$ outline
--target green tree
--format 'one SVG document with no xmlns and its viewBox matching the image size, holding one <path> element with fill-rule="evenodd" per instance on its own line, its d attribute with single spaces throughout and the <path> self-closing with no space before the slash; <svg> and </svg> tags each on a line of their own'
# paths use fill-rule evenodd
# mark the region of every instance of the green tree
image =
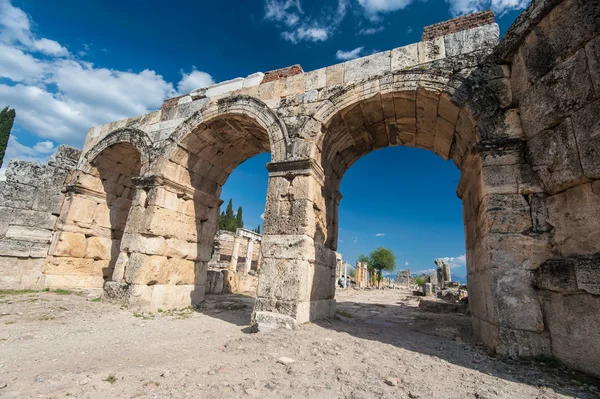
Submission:
<svg viewBox="0 0 600 399">
<path fill-rule="evenodd" d="M 415 276 L 414 281 L 419 287 L 422 287 L 425 283 L 425 279 L 421 277 L 416 277 Z"/>
<path fill-rule="evenodd" d="M 356 276 L 356 270 L 353 268 L 349 268 L 349 274 L 351 278 L 355 278 Z"/>
<path fill-rule="evenodd" d="M 219 217 L 218 223 L 219 225 L 219 230 L 226 230 L 226 220 L 225 213 L 226 212 L 222 211 Z"/>
<path fill-rule="evenodd" d="M 2 166 L 3 160 L 10 135 L 11 130 L 13 125 L 16 114 L 14 109 L 10 109 L 7 105 L 0 113 L 0 167 Z"/>
<path fill-rule="evenodd" d="M 225 211 L 220 214 L 219 221 L 219 229 L 227 231 L 235 232 L 238 226 L 236 217 L 233 211 L 233 204 L 232 199 L 230 199 L 227 206 Z"/>
<path fill-rule="evenodd" d="M 261 228 L 260 223 L 257 227 L 256 232 L 259 234 L 261 234 Z"/>
<path fill-rule="evenodd" d="M 241 205 L 238 209 L 236 216 L 236 224 L 237 228 L 242 228 L 244 227 L 243 218 L 243 213 Z"/>
<path fill-rule="evenodd" d="M 395 261 L 395 255 L 391 250 L 387 248 L 380 247 L 371 252 L 369 257 L 371 265 L 376 272 L 377 276 L 377 281 L 380 282 L 383 278 L 382 273 L 384 270 L 390 272 L 394 271 L 396 266 Z"/>
</svg>

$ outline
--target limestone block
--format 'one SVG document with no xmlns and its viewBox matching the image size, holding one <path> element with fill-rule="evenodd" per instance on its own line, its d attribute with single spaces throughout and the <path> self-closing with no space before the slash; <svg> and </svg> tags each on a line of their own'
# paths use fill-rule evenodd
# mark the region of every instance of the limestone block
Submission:
<svg viewBox="0 0 600 399">
<path fill-rule="evenodd" d="M 506 195 L 490 194 L 484 198 L 480 206 L 480 219 L 482 222 L 482 233 L 485 234 L 489 232 L 508 233 L 522 233 L 527 231 L 532 228 L 531 212 L 529 204 L 523 195 L 519 194 L 510 194 Z"/>
<path fill-rule="evenodd" d="M 128 249 L 132 252 L 137 252 L 149 255 L 164 255 L 167 249 L 167 245 L 165 237 L 160 236 L 150 236 L 138 234 L 131 234 L 127 240 L 123 240 L 122 249 Z"/>
<path fill-rule="evenodd" d="M 448 57 L 464 54 L 479 50 L 483 48 L 491 48 L 498 44 L 499 38 L 499 28 L 497 24 L 493 23 L 449 34 L 443 37 L 446 55 Z"/>
<path fill-rule="evenodd" d="M 290 316 L 272 312 L 262 311 L 257 311 L 253 313 L 253 322 L 259 332 L 264 333 L 269 333 L 278 330 L 296 330 L 298 327 L 296 320 Z"/>
<path fill-rule="evenodd" d="M 588 74 L 585 53 L 582 49 L 559 65 L 542 78 L 525 93 L 520 104 L 521 116 L 525 135 L 529 138 L 548 128 L 566 116 L 588 104 L 593 98 L 593 88 Z"/>
<path fill-rule="evenodd" d="M 548 240 L 548 236 L 543 235 L 507 234 L 495 233 L 489 233 L 486 237 L 488 257 L 487 267 L 505 270 L 511 269 L 528 270 L 534 270 L 553 255 Z"/>
<path fill-rule="evenodd" d="M 11 160 L 6 171 L 6 181 L 9 182 L 18 183 L 38 187 L 51 187 L 60 188 L 64 182 L 67 172 L 67 170 L 25 161 Z"/>
<path fill-rule="evenodd" d="M 555 193 L 578 184 L 585 180 L 579 160 L 579 155 L 575 138 L 573 134 L 573 127 L 570 118 L 566 118 L 561 124 L 555 127 L 544 131 L 532 138 L 528 140 L 528 153 L 534 170 L 539 177 L 546 191 L 550 193 Z"/>
<path fill-rule="evenodd" d="M 166 240 L 166 246 L 167 246 L 166 250 L 165 255 L 170 258 L 180 258 L 182 259 L 187 257 L 190 252 L 191 248 L 194 244 L 186 241 L 175 238 L 170 238 Z"/>
<path fill-rule="evenodd" d="M 304 260 L 314 262 L 315 260 L 315 244 L 313 239 L 305 235 L 276 235 L 264 234 L 262 240 L 262 252 L 264 257 L 279 259 L 291 259 Z"/>
<path fill-rule="evenodd" d="M 44 278 L 44 287 L 52 290 L 60 288 L 66 289 L 81 288 L 92 288 L 99 289 L 103 288 L 105 279 L 101 276 L 75 275 L 46 275 Z"/>
<path fill-rule="evenodd" d="M 38 258 L 16 259 L 12 257 L 0 257 L 0 289 L 43 289 L 43 283 L 42 266 L 44 262 L 44 258 Z"/>
<path fill-rule="evenodd" d="M 109 262 L 105 260 L 97 260 L 81 258 L 59 257 L 48 257 L 44 265 L 43 270 L 45 275 L 78 276 L 91 276 L 103 278 L 105 272 L 108 268 Z"/>
<path fill-rule="evenodd" d="M 126 268 L 124 277 L 126 282 L 130 284 L 145 284 L 149 285 L 158 284 L 163 284 L 167 281 L 167 277 L 169 269 L 167 265 L 167 258 L 163 256 L 149 255 L 138 253 L 132 253 L 129 258 L 129 263 Z"/>
<path fill-rule="evenodd" d="M 189 249 L 188 253 L 185 258 L 189 260 L 198 261 L 203 261 L 208 262 L 211 258 L 213 246 L 199 243 L 188 243 Z"/>
<path fill-rule="evenodd" d="M 43 243 L 50 243 L 52 235 L 52 231 L 45 229 L 40 229 L 32 227 L 12 225 L 8 227 L 8 228 L 4 237 L 9 239 Z"/>
<path fill-rule="evenodd" d="M 545 316 L 546 323 L 551 337 L 553 355 L 568 365 L 600 377 L 600 359 L 597 355 L 600 351 L 600 331 L 597 327 L 600 322 L 600 312 L 589 311 L 600 307 L 600 297 L 592 295 L 563 295 L 559 293 L 544 291 L 540 296 Z"/>
<path fill-rule="evenodd" d="M 344 83 L 356 82 L 389 72 L 391 69 L 391 51 L 384 51 L 386 52 L 377 53 L 370 56 L 360 58 L 348 61 L 344 63 Z"/>
<path fill-rule="evenodd" d="M 97 204 L 94 211 L 93 219 L 96 225 L 107 228 L 112 228 L 111 214 L 111 210 L 106 202 L 102 201 Z"/>
<path fill-rule="evenodd" d="M 312 266 L 310 262 L 297 260 L 285 259 L 276 259 L 264 257 L 262 262 L 261 271 L 261 280 L 258 287 L 257 296 L 263 298 L 275 298 L 279 301 L 287 301 L 297 303 L 303 300 L 309 300 L 312 286 Z"/>
<path fill-rule="evenodd" d="M 81 258 L 85 257 L 86 253 L 87 245 L 87 241 L 85 235 L 79 233 L 63 232 L 65 231 L 59 233 L 59 238 L 54 251 L 54 256 L 61 257 Z"/>
<path fill-rule="evenodd" d="M 313 71 L 307 73 L 306 82 L 306 91 L 316 90 L 324 88 L 327 84 L 326 76 L 327 78 L 326 68 L 322 68 L 317 70 Z"/>
<path fill-rule="evenodd" d="M 416 44 L 412 44 L 391 50 L 391 71 L 404 70 L 405 68 L 413 66 L 419 64 L 418 53 L 418 45 Z"/>
<path fill-rule="evenodd" d="M 419 64 L 431 62 L 436 60 L 441 59 L 446 57 L 445 46 L 443 37 L 437 37 L 432 40 L 428 41 L 422 41 L 418 43 L 418 50 Z"/>
<path fill-rule="evenodd" d="M 119 242 L 120 241 L 110 239 L 106 237 L 90 237 L 87 241 L 86 253 L 85 257 L 97 260 L 110 260 L 112 257 L 114 252 L 113 247 L 116 241 L 117 247 Z"/>
<path fill-rule="evenodd" d="M 37 211 L 48 212 L 56 215 L 60 214 L 60 210 L 61 210 L 64 199 L 64 194 L 57 191 L 51 190 L 46 190 L 41 188 L 37 190 L 36 189 L 33 199 L 32 209 Z"/>
<path fill-rule="evenodd" d="M 36 189 L 32 186 L 15 182 L 6 181 L 0 192 L 0 206 L 24 209 L 31 209 L 33 204 L 34 196 Z"/>
<path fill-rule="evenodd" d="M 594 39 L 589 42 L 586 46 L 586 50 L 587 60 L 588 66 L 593 83 L 595 91 L 595 93 L 600 93 L 600 35 Z"/>
<path fill-rule="evenodd" d="M 97 202 L 94 200 L 78 194 L 72 194 L 72 196 L 67 198 L 63 206 L 63 210 L 61 213 L 61 220 L 65 221 L 67 220 L 89 224 L 93 222 L 97 206 Z"/>
<path fill-rule="evenodd" d="M 48 165 L 57 167 L 65 169 L 74 169 L 76 166 L 81 154 L 81 150 L 71 147 L 67 145 L 60 145 L 57 149 L 55 153 L 51 156 L 48 162 Z"/>
<path fill-rule="evenodd" d="M 247 88 L 257 86 L 261 83 L 264 77 L 264 73 L 260 72 L 258 72 L 248 76 L 244 79 L 243 86 L 245 88 Z"/>
<path fill-rule="evenodd" d="M 283 80 L 283 90 L 281 94 L 282 97 L 303 93 L 305 92 L 306 82 L 306 73 L 302 73 L 292 76 L 288 77 Z"/>
<path fill-rule="evenodd" d="M 342 84 L 346 81 L 344 77 L 345 64 L 335 64 L 337 65 L 330 66 L 326 68 L 326 83 L 327 87 Z"/>
<path fill-rule="evenodd" d="M 168 269 L 168 273 L 164 282 L 166 284 L 178 285 L 183 284 L 194 284 L 196 280 L 195 273 L 195 262 L 189 260 L 173 258 L 167 261 Z"/>
<path fill-rule="evenodd" d="M 196 241 L 197 233 L 196 219 L 177 212 L 155 206 L 150 206 L 144 210 L 144 213 L 139 222 L 139 231 L 143 234 L 154 236 L 162 236 L 166 238 L 177 238 L 189 241 Z"/>
<path fill-rule="evenodd" d="M 597 117 L 600 115 L 600 101 L 599 99 L 573 114 L 572 120 L 577 147 L 579 151 L 579 157 L 583 169 L 583 173 L 587 178 L 600 179 L 600 157 L 597 155 L 600 154 L 600 118 Z M 600 92 L 600 85 L 597 91 Z M 600 75 L 600 66 L 598 72 Z"/>
<path fill-rule="evenodd" d="M 43 243 L 39 243 L 27 241 L 4 239 L 0 239 L 0 256 L 12 257 L 27 258 L 29 257 L 34 258 L 44 258 L 48 252 L 49 245 Z"/>
<path fill-rule="evenodd" d="M 236 78 L 234 79 L 222 82 L 212 85 L 207 88 L 205 93 L 206 97 L 214 97 L 226 94 L 233 91 L 243 88 L 244 78 Z"/>
<path fill-rule="evenodd" d="M 593 183 L 581 184 L 558 194 L 548 197 L 546 203 L 548 211 L 548 223 L 554 227 L 554 243 L 562 257 L 594 254 L 600 251 L 600 226 L 598 222 L 600 215 L 600 182 L 596 181 Z"/>
</svg>

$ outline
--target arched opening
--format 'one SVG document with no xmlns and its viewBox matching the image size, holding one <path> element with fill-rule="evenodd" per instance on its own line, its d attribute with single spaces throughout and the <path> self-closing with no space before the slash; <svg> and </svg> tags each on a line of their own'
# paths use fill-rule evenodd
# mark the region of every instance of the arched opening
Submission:
<svg viewBox="0 0 600 399">
<path fill-rule="evenodd" d="M 127 142 L 119 142 L 105 146 L 99 151 L 67 180 L 67 196 L 62 208 L 57 232 L 54 237 L 49 257 L 45 264 L 46 283 L 48 287 L 74 287 L 101 288 L 105 282 L 115 279 L 114 272 L 134 196 L 136 191 L 133 179 L 141 174 L 142 164 L 141 154 L 135 146 Z M 122 278 L 122 274 L 116 278 Z"/>
<path fill-rule="evenodd" d="M 207 269 L 213 253 L 213 241 L 218 228 L 221 191 L 231 172 L 244 161 L 258 154 L 271 151 L 271 138 L 264 123 L 268 116 L 262 118 L 256 108 L 249 107 L 258 114 L 223 107 L 215 112 L 205 111 L 189 118 L 164 145 L 162 154 L 156 157 L 145 176 L 140 179 L 140 198 L 135 200 L 137 210 L 135 229 L 125 231 L 131 235 L 131 241 L 120 246 L 124 267 L 124 281 L 130 293 L 129 305 L 145 310 L 179 308 L 199 303 L 204 297 L 205 293 L 213 288 L 214 282 L 207 280 Z M 229 267 L 223 274 L 222 286 L 237 285 L 237 270 Z"/>
</svg>

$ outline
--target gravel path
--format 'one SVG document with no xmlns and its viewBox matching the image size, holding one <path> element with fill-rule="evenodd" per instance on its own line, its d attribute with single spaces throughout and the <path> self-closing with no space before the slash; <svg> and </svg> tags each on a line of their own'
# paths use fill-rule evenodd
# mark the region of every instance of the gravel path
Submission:
<svg viewBox="0 0 600 399">
<path fill-rule="evenodd" d="M 468 316 L 458 313 L 428 313 L 418 308 L 418 299 L 398 290 L 362 291 L 351 290 L 338 293 L 338 319 L 303 325 L 298 331 L 285 331 L 268 334 L 251 334 L 248 327 L 253 298 L 241 296 L 209 296 L 200 309 L 142 315 L 94 299 L 96 294 L 0 293 L 0 398 L 291 398 L 510 398 L 599 398 L 597 381 L 554 364 L 504 360 L 488 356 L 483 347 L 474 340 Z"/>
</svg>

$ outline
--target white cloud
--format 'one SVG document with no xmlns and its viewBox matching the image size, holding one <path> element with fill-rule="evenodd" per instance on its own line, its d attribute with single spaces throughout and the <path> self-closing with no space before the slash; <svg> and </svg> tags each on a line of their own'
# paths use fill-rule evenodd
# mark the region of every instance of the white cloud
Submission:
<svg viewBox="0 0 600 399">
<path fill-rule="evenodd" d="M 261 220 L 264 220 L 265 215 L 264 212 L 260 215 Z"/>
<path fill-rule="evenodd" d="M 374 236 L 379 237 L 385 236 L 385 233 L 378 233 Z"/>
<path fill-rule="evenodd" d="M 456 16 L 468 14 L 486 9 L 492 9 L 497 15 L 501 16 L 507 12 L 526 8 L 531 0 L 446 0 L 450 7 L 450 11 L 453 16 Z"/>
<path fill-rule="evenodd" d="M 407 260 L 405 263 L 405 266 L 408 266 L 409 264 L 409 263 Z"/>
<path fill-rule="evenodd" d="M 0 43 L 0 77 L 4 77 L 16 82 L 28 81 L 34 78 L 39 78 L 43 73 L 46 67 L 45 63 L 28 54 L 16 48 Z"/>
<path fill-rule="evenodd" d="M 413 0 L 358 0 L 359 4 L 363 7 L 366 12 L 367 17 L 373 20 L 377 20 L 380 13 L 385 13 L 400 10 L 405 8 L 413 2 Z"/>
<path fill-rule="evenodd" d="M 42 38 L 33 42 L 32 48 L 47 55 L 61 57 L 67 56 L 69 54 L 67 49 L 59 44 L 59 43 L 53 40 Z"/>
<path fill-rule="evenodd" d="M 15 126 L 22 128 L 40 137 L 77 146 L 81 145 L 89 128 L 109 122 L 147 113 L 160 107 L 164 99 L 177 94 L 173 83 L 165 81 L 163 77 L 152 70 L 132 71 L 123 71 L 106 68 L 99 68 L 89 62 L 71 58 L 66 48 L 56 41 L 37 37 L 29 30 L 32 24 L 27 14 L 18 8 L 12 6 L 9 0 L 0 0 L 0 78 L 8 78 L 12 83 L 0 83 L 0 104 L 9 105 L 16 110 Z M 182 79 L 176 86 L 181 90 L 191 87 L 198 88 L 213 82 L 211 75 L 194 69 L 188 74 L 182 73 Z M 49 147 L 40 144 L 38 151 Z M 9 154 L 5 159 L 11 159 Z M 22 149 L 21 154 L 27 152 Z"/>
<path fill-rule="evenodd" d="M 265 0 L 265 19 L 269 20 L 276 23 L 284 29 L 281 35 L 284 39 L 292 43 L 296 44 L 303 41 L 314 42 L 320 42 L 328 40 L 337 28 L 345 16 L 349 0 L 337 0 L 337 5 L 332 9 L 329 5 L 322 6 L 321 11 L 314 16 L 305 14 L 302 8 L 300 0 Z"/>
<path fill-rule="evenodd" d="M 353 243 L 356 244 L 358 240 L 358 237 L 354 237 Z"/>
<path fill-rule="evenodd" d="M 188 75 L 182 70 L 181 72 L 182 78 L 177 87 L 180 94 L 185 94 L 199 88 L 207 87 L 215 83 L 213 79 L 207 72 L 198 71 L 194 68 Z"/>
<path fill-rule="evenodd" d="M 364 48 L 365 47 L 359 47 L 352 50 L 348 51 L 337 50 L 336 57 L 339 60 L 345 61 L 357 58 L 360 56 Z"/>
<path fill-rule="evenodd" d="M 366 28 L 361 29 L 358 33 L 360 35 L 372 35 L 383 31 L 384 29 L 383 25 L 378 27 Z"/>
<path fill-rule="evenodd" d="M 438 258 L 449 264 L 451 268 L 466 267 L 466 254 L 465 254 L 455 257 L 450 257 Z"/>
</svg>

